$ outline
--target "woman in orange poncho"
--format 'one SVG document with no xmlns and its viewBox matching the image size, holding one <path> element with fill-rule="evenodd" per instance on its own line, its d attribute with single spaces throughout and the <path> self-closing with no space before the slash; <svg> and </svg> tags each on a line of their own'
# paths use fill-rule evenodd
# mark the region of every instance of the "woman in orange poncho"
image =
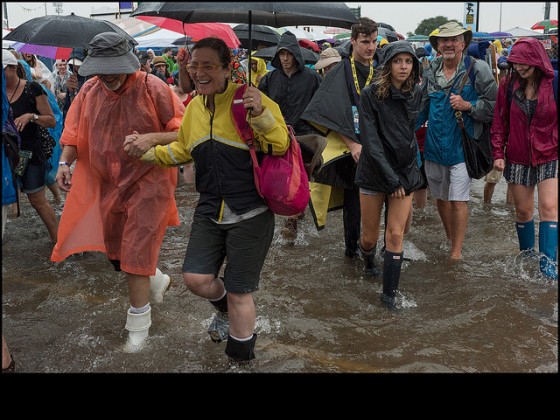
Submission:
<svg viewBox="0 0 560 420">
<path fill-rule="evenodd" d="M 139 62 L 125 38 L 117 34 L 106 32 L 93 37 L 79 74 L 85 76 L 97 76 L 86 82 L 70 108 L 60 142 L 63 148 L 56 179 L 60 188 L 69 192 L 60 221 L 57 243 L 51 256 L 52 261 L 59 262 L 73 254 L 86 251 L 97 251 L 105 253 L 117 271 L 124 271 L 128 282 L 131 308 L 128 310 L 126 328 L 130 333 L 125 351 L 136 351 L 146 339 L 151 322 L 150 291 L 152 301 L 160 301 L 169 284 L 169 277 L 157 270 L 158 254 L 167 226 L 179 224 L 174 192 L 177 181 L 177 170 L 162 168 L 144 163 L 127 155 L 123 148 L 125 136 L 134 132 L 176 132 L 181 124 L 184 107 L 168 86 L 157 78 L 139 70 Z M 70 172 L 70 164 L 77 158 L 73 176 Z"/>
</svg>

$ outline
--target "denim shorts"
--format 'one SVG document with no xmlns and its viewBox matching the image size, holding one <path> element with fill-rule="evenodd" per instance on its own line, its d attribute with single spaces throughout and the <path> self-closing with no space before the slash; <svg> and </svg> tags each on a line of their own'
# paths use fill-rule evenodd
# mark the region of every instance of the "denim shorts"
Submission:
<svg viewBox="0 0 560 420">
<path fill-rule="evenodd" d="M 224 281 L 226 291 L 234 293 L 250 293 L 258 290 L 261 271 L 273 237 L 275 225 L 274 214 L 268 210 L 251 218 L 237 223 L 227 224 L 217 224 L 209 218 L 195 213 L 193 219 L 190 236 L 182 269 L 183 273 L 209 274 L 217 277 L 225 260 Z"/>
<path fill-rule="evenodd" d="M 45 162 L 40 164 L 28 164 L 22 177 L 18 177 L 18 184 L 22 192 L 27 194 L 32 193 L 39 192 L 45 188 Z"/>
</svg>

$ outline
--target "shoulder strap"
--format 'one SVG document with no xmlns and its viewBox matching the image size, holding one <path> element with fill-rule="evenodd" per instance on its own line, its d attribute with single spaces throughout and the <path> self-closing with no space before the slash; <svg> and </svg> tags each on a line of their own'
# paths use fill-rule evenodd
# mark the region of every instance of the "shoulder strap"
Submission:
<svg viewBox="0 0 560 420">
<path fill-rule="evenodd" d="M 473 63 L 472 66 L 474 69 L 474 62 L 476 62 L 476 59 L 467 54 L 464 61 L 465 65 L 465 69 L 466 67 L 467 69 L 471 67 L 471 62 Z M 471 84 L 474 89 L 476 79 L 476 75 L 474 71 L 472 72 L 468 72 L 469 77 Z"/>
<path fill-rule="evenodd" d="M 474 65 L 475 60 L 470 58 L 470 62 L 465 73 L 461 82 L 458 88 L 457 95 L 460 95 L 464 86 L 465 85 L 467 80 L 470 76 L 470 73 Z M 473 83 L 473 87 L 474 89 L 474 84 L 471 80 L 471 83 Z M 465 65 L 467 60 L 465 58 Z"/>
<path fill-rule="evenodd" d="M 253 146 L 252 140 L 254 139 L 253 133 L 251 128 L 246 120 L 247 112 L 243 105 L 243 101 L 242 97 L 245 92 L 247 85 L 243 85 L 237 89 L 234 94 L 233 101 L 231 109 L 232 113 L 232 117 L 236 127 L 236 129 L 241 138 L 251 147 Z"/>
<path fill-rule="evenodd" d="M 246 119 L 247 112 L 243 105 L 243 101 L 242 97 L 248 85 L 244 84 L 241 87 L 237 88 L 234 94 L 233 101 L 231 109 L 233 122 L 239 135 L 247 145 L 255 168 L 259 168 L 258 161 L 254 147 L 254 134 L 252 129 Z M 257 177 L 254 178 L 257 182 Z"/>
</svg>

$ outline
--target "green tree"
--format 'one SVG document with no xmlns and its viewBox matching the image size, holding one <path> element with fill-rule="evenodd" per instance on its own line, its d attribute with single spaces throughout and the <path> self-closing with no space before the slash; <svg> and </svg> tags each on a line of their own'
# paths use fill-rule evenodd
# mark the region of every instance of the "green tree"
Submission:
<svg viewBox="0 0 560 420">
<path fill-rule="evenodd" d="M 462 23 L 455 19 L 450 19 L 446 17 L 442 16 L 435 16 L 437 17 L 422 20 L 416 29 L 415 35 L 424 35 L 428 36 L 433 30 L 446 23 L 450 21 L 456 22 L 462 25 Z"/>
</svg>

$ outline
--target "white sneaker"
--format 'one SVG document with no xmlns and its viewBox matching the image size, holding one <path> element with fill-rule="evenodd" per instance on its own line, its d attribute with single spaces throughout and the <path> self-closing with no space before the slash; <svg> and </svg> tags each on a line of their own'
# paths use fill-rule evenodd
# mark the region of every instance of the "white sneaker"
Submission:
<svg viewBox="0 0 560 420">
<path fill-rule="evenodd" d="M 156 273 L 154 276 L 150 276 L 150 291 L 151 295 L 150 300 L 154 303 L 159 303 L 163 302 L 163 298 L 164 294 L 168 288 L 170 283 L 170 278 L 168 275 L 164 274 L 156 267 Z"/>
</svg>

